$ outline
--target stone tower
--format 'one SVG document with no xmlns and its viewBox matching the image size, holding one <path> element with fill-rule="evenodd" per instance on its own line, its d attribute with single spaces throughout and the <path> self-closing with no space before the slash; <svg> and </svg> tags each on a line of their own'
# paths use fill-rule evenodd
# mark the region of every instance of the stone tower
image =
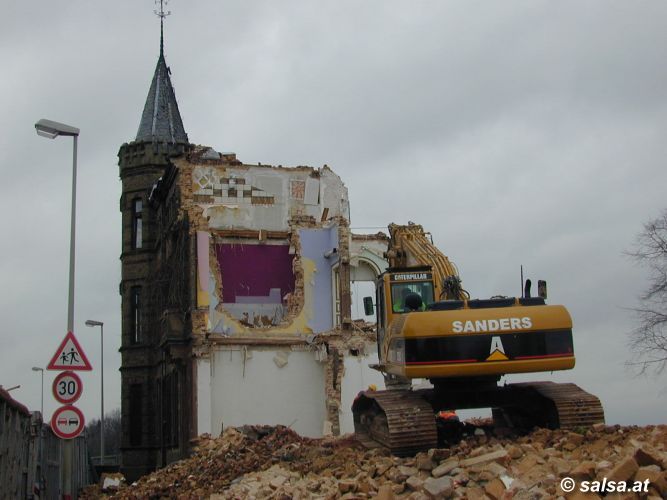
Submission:
<svg viewBox="0 0 667 500">
<path fill-rule="evenodd" d="M 163 33 L 161 16 L 160 52 L 135 140 L 121 146 L 118 154 L 122 189 L 120 204 L 122 224 L 121 280 L 119 290 L 122 300 L 121 380 L 122 444 L 122 471 L 130 481 L 164 464 L 162 421 L 160 407 L 163 403 L 159 396 L 160 364 L 159 333 L 150 289 L 158 258 L 158 224 L 155 210 L 148 201 L 152 190 L 163 175 L 171 157 L 185 153 L 191 149 L 181 118 L 164 55 Z"/>
</svg>

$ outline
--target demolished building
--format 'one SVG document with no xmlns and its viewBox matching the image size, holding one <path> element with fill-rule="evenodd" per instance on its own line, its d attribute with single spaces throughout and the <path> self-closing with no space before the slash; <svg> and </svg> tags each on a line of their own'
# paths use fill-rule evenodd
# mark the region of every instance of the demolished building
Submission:
<svg viewBox="0 0 667 500">
<path fill-rule="evenodd" d="M 122 348 L 122 471 L 131 480 L 190 453 L 192 439 L 203 433 L 219 434 L 224 426 L 248 424 L 287 424 L 301 434 L 312 437 L 353 431 L 350 406 L 356 393 L 371 383 L 382 385 L 382 376 L 367 366 L 378 358 L 373 328 L 359 329 L 352 318 L 352 283 L 372 280 L 385 269 L 386 235 L 352 235 L 348 194 L 344 183 L 330 168 L 290 167 L 244 164 L 232 153 L 220 153 L 209 147 L 193 145 L 187 137 L 176 101 L 161 39 L 159 57 L 135 141 L 121 145 L 119 156 L 122 223 Z"/>
</svg>

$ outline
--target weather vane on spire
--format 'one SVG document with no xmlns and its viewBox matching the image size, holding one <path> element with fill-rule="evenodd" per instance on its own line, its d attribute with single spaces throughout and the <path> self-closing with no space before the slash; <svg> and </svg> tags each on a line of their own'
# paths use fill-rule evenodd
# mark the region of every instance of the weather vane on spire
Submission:
<svg viewBox="0 0 667 500">
<path fill-rule="evenodd" d="M 168 5 L 169 0 L 155 0 L 155 2 L 156 6 L 159 2 L 160 7 L 159 11 L 155 10 L 154 13 L 163 20 L 165 17 L 171 14 L 171 11 L 164 12 L 164 6 Z"/>
<path fill-rule="evenodd" d="M 161 27 L 160 42 L 160 54 L 163 55 L 163 28 L 164 18 L 171 14 L 171 11 L 164 12 L 164 5 L 168 4 L 169 0 L 155 0 L 156 7 L 159 2 L 160 10 L 158 11 L 154 9 L 154 13 L 160 18 Z"/>
</svg>

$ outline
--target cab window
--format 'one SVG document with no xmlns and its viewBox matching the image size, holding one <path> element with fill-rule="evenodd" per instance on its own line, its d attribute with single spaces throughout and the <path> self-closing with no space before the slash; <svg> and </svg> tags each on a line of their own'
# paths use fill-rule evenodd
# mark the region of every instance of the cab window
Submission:
<svg viewBox="0 0 667 500">
<path fill-rule="evenodd" d="M 409 282 L 391 283 L 392 304 L 392 309 L 394 313 L 399 313 L 408 312 L 405 303 L 405 297 L 410 293 L 416 293 L 422 298 L 422 306 L 421 310 L 425 309 L 426 305 L 434 302 L 434 298 L 433 283 L 430 281 L 424 281 L 422 282 Z"/>
</svg>

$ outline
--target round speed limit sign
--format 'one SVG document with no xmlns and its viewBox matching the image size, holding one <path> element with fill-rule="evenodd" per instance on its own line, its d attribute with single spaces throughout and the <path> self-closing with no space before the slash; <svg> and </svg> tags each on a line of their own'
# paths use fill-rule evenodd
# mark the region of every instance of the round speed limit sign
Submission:
<svg viewBox="0 0 667 500">
<path fill-rule="evenodd" d="M 82 393 L 83 386 L 81 380 L 77 374 L 72 371 L 65 371 L 58 374 L 54 380 L 52 387 L 54 397 L 59 402 L 63 404 L 71 404 L 78 400 Z"/>
</svg>

